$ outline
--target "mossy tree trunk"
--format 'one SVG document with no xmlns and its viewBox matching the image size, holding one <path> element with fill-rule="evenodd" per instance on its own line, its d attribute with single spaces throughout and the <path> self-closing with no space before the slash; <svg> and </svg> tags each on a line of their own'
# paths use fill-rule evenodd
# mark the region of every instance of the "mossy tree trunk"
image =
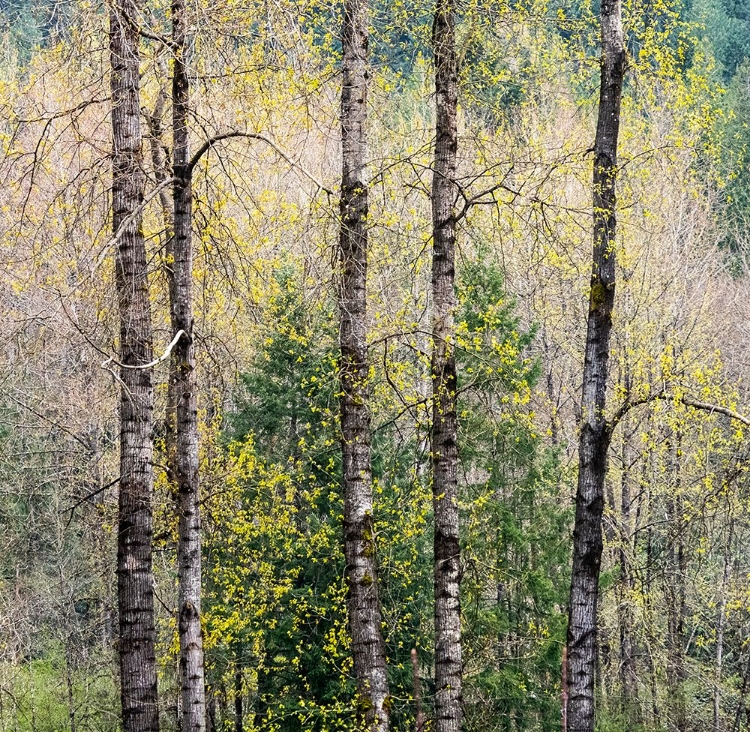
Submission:
<svg viewBox="0 0 750 732">
<path fill-rule="evenodd" d="M 579 468 L 573 543 L 573 561 L 567 638 L 568 654 L 568 704 L 567 723 L 569 732 L 593 732 L 595 715 L 595 674 L 597 654 L 597 619 L 598 589 L 603 545 L 602 520 L 610 429 L 605 416 L 610 337 L 615 293 L 615 264 L 617 151 L 623 82 L 626 66 L 620 0 L 603 0 L 601 4 L 601 38 L 602 50 L 599 106 L 594 152 L 593 189 L 593 217 L 594 225 L 592 269 L 582 387 L 582 419 L 579 442 Z"/>
</svg>

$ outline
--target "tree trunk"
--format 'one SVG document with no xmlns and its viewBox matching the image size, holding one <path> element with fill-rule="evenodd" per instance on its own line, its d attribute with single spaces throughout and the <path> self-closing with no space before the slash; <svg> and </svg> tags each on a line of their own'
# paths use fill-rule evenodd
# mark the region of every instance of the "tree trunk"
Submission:
<svg viewBox="0 0 750 732">
<path fill-rule="evenodd" d="M 620 546 L 618 553 L 618 560 L 620 571 L 618 614 L 620 641 L 620 655 L 619 672 L 621 688 L 621 710 L 624 718 L 635 726 L 641 724 L 641 713 L 636 665 L 635 643 L 633 633 L 635 621 L 633 610 L 633 599 L 635 591 L 635 581 L 631 566 L 632 544 L 632 527 L 630 482 L 631 444 L 633 432 L 624 422 L 622 441 L 621 518 Z M 630 392 L 630 379 L 626 367 L 625 394 Z"/>
<path fill-rule="evenodd" d="M 687 612 L 685 583 L 687 571 L 687 558 L 684 545 L 684 531 L 682 487 L 681 483 L 682 435 L 678 432 L 675 437 L 675 443 L 673 447 L 673 471 L 675 476 L 674 493 L 668 500 L 667 515 L 669 526 L 668 570 L 665 574 L 665 594 L 667 602 L 667 681 L 669 705 L 674 728 L 679 732 L 686 732 L 688 725 L 685 691 L 687 672 L 685 660 L 685 631 Z"/>
<path fill-rule="evenodd" d="M 141 11 L 138 0 L 115 0 L 110 9 L 110 48 L 113 140 L 112 175 L 113 230 L 118 238 L 116 252 L 116 282 L 120 319 L 120 378 L 122 387 L 120 401 L 120 482 L 118 528 L 118 569 L 119 643 L 123 732 L 155 732 L 160 728 L 158 719 L 152 560 L 152 497 L 153 487 L 152 464 L 153 452 L 152 429 L 153 395 L 151 368 L 144 368 L 152 359 L 152 334 L 146 252 L 140 208 L 144 195 L 140 114 L 138 23 Z"/>
<path fill-rule="evenodd" d="M 209 693 L 209 695 L 206 703 L 207 715 L 207 725 L 206 723 L 207 732 L 218 732 L 216 712 L 216 697 L 214 693 Z"/>
<path fill-rule="evenodd" d="M 732 732 L 739 732 L 742 721 L 742 717 L 746 710 L 746 698 L 750 685 L 750 654 L 745 663 L 742 675 L 742 684 L 739 693 L 739 698 L 732 728 Z"/>
<path fill-rule="evenodd" d="M 242 662 L 242 654 L 241 647 L 237 648 L 235 661 L 234 684 L 234 694 L 233 698 L 234 706 L 234 732 L 243 732 L 244 726 L 243 698 L 244 696 Z"/>
<path fill-rule="evenodd" d="M 164 228 L 163 240 L 166 244 L 166 248 L 170 248 L 173 235 L 173 203 L 165 184 L 170 175 L 168 156 L 168 150 L 163 140 L 165 108 L 168 100 L 168 95 L 166 84 L 168 77 L 167 63 L 160 56 L 155 63 L 155 71 L 162 79 L 153 109 L 146 117 L 149 133 L 149 143 L 154 179 L 160 187 L 159 198 Z M 171 281 L 172 269 L 170 265 L 167 269 L 167 280 Z"/>
<path fill-rule="evenodd" d="M 454 207 L 457 145 L 457 58 L 455 46 L 455 12 L 453 0 L 437 0 L 432 35 L 434 54 L 436 101 L 436 138 L 431 198 L 433 233 L 432 280 L 433 307 L 432 326 L 433 341 L 431 370 L 433 394 L 431 443 L 433 478 L 434 532 L 435 654 L 435 698 L 436 732 L 459 732 L 462 724 L 462 667 L 460 613 L 460 560 L 457 461 L 456 367 L 454 350 L 455 258 L 456 221 Z"/>
<path fill-rule="evenodd" d="M 724 635 L 726 618 L 727 592 L 729 580 L 731 549 L 733 536 L 733 518 L 729 518 L 728 533 L 725 549 L 721 589 L 719 604 L 719 612 L 716 635 L 715 677 L 713 707 L 713 732 L 720 732 L 723 728 L 721 717 L 721 692 L 723 668 Z"/>
<path fill-rule="evenodd" d="M 568 729 L 572 732 L 593 732 L 595 712 L 595 682 L 598 588 L 602 550 L 602 511 L 610 431 L 605 416 L 609 347 L 615 291 L 615 262 L 617 149 L 622 91 L 626 57 L 623 40 L 620 0 L 603 0 L 601 4 L 601 30 L 602 52 L 599 108 L 594 152 L 593 195 L 594 244 L 582 392 L 582 420 L 579 442 L 579 470 L 573 543 L 573 560 L 568 632 L 568 682 L 569 690 Z"/>
<path fill-rule="evenodd" d="M 415 732 L 424 732 L 425 721 L 421 703 L 421 687 L 419 674 L 418 655 L 416 647 L 411 649 L 411 656 L 413 680 L 413 695 L 415 703 Z"/>
<path fill-rule="evenodd" d="M 653 546 L 653 527 L 649 524 L 647 531 L 646 562 L 646 575 L 644 597 L 646 620 L 646 626 L 648 637 L 648 647 L 647 660 L 649 668 L 649 681 L 651 701 L 652 726 L 658 730 L 661 726 L 661 713 L 659 705 L 657 674 L 655 656 L 657 644 L 655 632 L 655 622 L 653 610 L 652 588 Z"/>
<path fill-rule="evenodd" d="M 359 708 L 368 730 L 386 732 L 389 726 L 390 707 L 384 644 L 382 633 L 374 532 L 368 371 L 366 293 L 368 246 L 367 226 L 368 198 L 365 164 L 366 159 L 368 10 L 367 0 L 346 0 L 342 30 L 342 94 L 341 98 L 342 158 L 340 257 L 341 273 L 339 299 L 341 358 L 339 368 L 341 387 L 340 410 L 343 465 L 345 557 L 348 588 L 348 611 Z"/>
<path fill-rule="evenodd" d="M 204 732 L 206 724 L 204 666 L 201 626 L 201 526 L 200 518 L 197 395 L 193 330 L 194 321 L 192 305 L 193 254 L 192 247 L 192 182 L 189 167 L 189 136 L 188 132 L 189 82 L 186 66 L 186 9 L 184 0 L 172 0 L 173 79 L 172 88 L 174 165 L 172 266 L 173 270 L 170 303 L 173 337 L 183 330 L 183 335 L 174 346 L 171 355 L 169 401 L 176 418 L 176 448 L 174 458 L 174 476 L 177 486 L 179 520 L 178 531 L 178 626 L 180 645 L 180 673 L 183 732 Z"/>
<path fill-rule="evenodd" d="M 65 676 L 67 695 L 69 724 L 70 732 L 77 732 L 77 726 L 75 700 L 73 681 L 73 669 L 71 647 L 71 639 L 69 635 L 65 640 Z M 0 715 L 3 713 L 0 710 Z"/>
<path fill-rule="evenodd" d="M 155 71 L 161 81 L 152 113 L 145 116 L 148 126 L 151 157 L 154 179 L 160 188 L 159 199 L 164 229 L 162 239 L 164 243 L 164 262 L 162 267 L 167 283 L 170 303 L 175 299 L 174 282 L 174 196 L 170 196 L 169 191 L 165 184 L 171 175 L 169 151 L 163 140 L 165 110 L 168 99 L 167 84 L 169 76 L 166 60 L 158 56 L 155 63 Z M 174 360 L 170 358 L 168 384 L 168 392 L 164 427 L 167 476 L 170 488 L 176 497 L 176 400 L 174 394 L 176 381 Z"/>
<path fill-rule="evenodd" d="M 568 698 L 567 669 L 567 645 L 564 645 L 562 651 L 561 698 L 561 707 L 562 731 L 565 732 L 568 728 L 567 720 Z"/>
</svg>

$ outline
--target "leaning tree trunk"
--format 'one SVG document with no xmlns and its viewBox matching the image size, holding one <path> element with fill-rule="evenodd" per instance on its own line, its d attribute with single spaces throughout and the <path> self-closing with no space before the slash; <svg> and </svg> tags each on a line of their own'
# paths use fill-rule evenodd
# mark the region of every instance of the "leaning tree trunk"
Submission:
<svg viewBox="0 0 750 732">
<path fill-rule="evenodd" d="M 120 401 L 120 481 L 118 531 L 118 591 L 121 697 L 124 732 L 154 732 L 159 729 L 155 651 L 152 557 L 152 497 L 153 487 L 152 464 L 153 451 L 152 430 L 153 395 L 151 366 L 152 354 L 152 333 L 146 251 L 142 228 L 141 207 L 144 195 L 139 78 L 139 19 L 141 12 L 138 0 L 115 0 L 110 9 L 110 48 L 113 140 L 112 175 L 113 228 L 116 240 L 115 270 L 120 320 L 120 378 L 122 387 Z"/>
<path fill-rule="evenodd" d="M 457 58 L 455 46 L 454 9 L 453 0 L 438 0 L 433 23 L 433 39 L 436 99 L 436 134 L 432 193 L 433 253 L 432 257 L 433 337 L 431 370 L 433 394 L 431 446 L 433 477 L 434 535 L 435 654 L 435 700 L 436 732 L 459 732 L 462 724 L 462 667 L 460 613 L 460 560 L 457 461 L 456 363 L 454 350 L 455 270 L 456 218 L 454 208 L 457 144 Z"/>
<path fill-rule="evenodd" d="M 602 551 L 602 520 L 604 488 L 610 432 L 605 416 L 609 347 L 615 291 L 615 262 L 617 149 L 623 80 L 626 66 L 626 55 L 623 40 L 620 0 L 601 0 L 601 34 L 602 50 L 600 96 L 594 154 L 593 189 L 594 244 L 582 392 L 582 419 L 579 442 L 579 470 L 573 543 L 573 562 L 567 638 L 568 652 L 568 671 L 567 678 L 569 693 L 567 722 L 569 732 L 593 732 L 595 712 L 595 669 L 596 665 L 598 588 Z"/>
<path fill-rule="evenodd" d="M 345 559 L 348 588 L 348 608 L 355 676 L 357 680 L 358 706 L 368 730 L 384 732 L 388 729 L 390 709 L 384 642 L 382 634 L 373 520 L 373 503 L 368 373 L 366 293 L 368 242 L 367 230 L 368 194 L 365 165 L 366 158 L 368 7 L 367 0 L 346 0 L 342 30 L 342 95 L 341 99 L 342 155 L 339 310 L 340 320 L 340 359 L 339 374 L 341 385 L 340 411 L 343 466 Z"/>
<path fill-rule="evenodd" d="M 179 517 L 178 532 L 178 627 L 180 646 L 180 674 L 182 713 L 181 732 L 204 732 L 206 725 L 204 666 L 201 627 L 201 538 L 197 406 L 197 384 L 195 366 L 192 299 L 193 257 L 191 233 L 192 227 L 192 180 L 189 156 L 188 115 L 189 107 L 189 81 L 186 66 L 186 9 L 184 0 L 172 0 L 173 37 L 173 82 L 172 86 L 174 158 L 172 268 L 170 295 L 171 321 L 174 338 L 181 330 L 183 334 L 174 345 L 171 356 L 169 399 L 176 421 L 176 448 L 174 454 L 174 476 L 176 484 Z"/>
</svg>

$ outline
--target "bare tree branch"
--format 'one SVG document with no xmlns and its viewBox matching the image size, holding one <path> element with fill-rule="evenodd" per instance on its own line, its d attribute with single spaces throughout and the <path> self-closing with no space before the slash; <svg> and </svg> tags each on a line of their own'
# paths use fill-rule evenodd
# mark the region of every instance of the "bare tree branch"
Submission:
<svg viewBox="0 0 750 732">
<path fill-rule="evenodd" d="M 117 361 L 113 356 L 101 363 L 100 367 L 111 372 L 110 364 L 115 364 L 121 368 L 134 370 L 151 368 L 168 359 L 173 349 L 182 336 L 187 335 L 184 330 L 179 330 L 171 341 L 162 355 L 148 363 L 140 365 L 128 365 Z"/>
<path fill-rule="evenodd" d="M 634 408 L 656 401 L 674 401 L 674 396 L 662 390 L 648 396 L 631 401 L 627 399 L 608 422 L 607 429 L 611 434 L 624 416 Z M 695 409 L 724 415 L 745 425 L 750 427 L 750 418 L 740 413 L 723 406 L 697 400 L 687 395 L 682 395 L 679 399 L 680 403 Z"/>
<path fill-rule="evenodd" d="M 261 134 L 238 131 L 229 131 L 215 136 L 205 141 L 192 158 L 185 169 L 184 174 L 187 178 L 191 175 L 195 167 L 205 153 L 213 147 L 220 141 L 233 138 L 245 138 L 258 140 L 265 143 L 275 150 L 291 167 L 297 169 L 301 172 L 319 188 L 329 195 L 333 195 L 333 191 L 322 183 L 310 172 L 298 163 L 292 160 L 278 145 L 268 138 Z"/>
</svg>

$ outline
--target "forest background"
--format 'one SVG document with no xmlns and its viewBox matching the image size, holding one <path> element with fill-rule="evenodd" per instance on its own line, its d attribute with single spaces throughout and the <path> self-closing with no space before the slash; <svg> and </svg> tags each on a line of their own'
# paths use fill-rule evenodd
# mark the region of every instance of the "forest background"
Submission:
<svg viewBox="0 0 750 732">
<path fill-rule="evenodd" d="M 223 2 L 189 5 L 193 145 L 235 129 L 259 136 L 217 142 L 194 170 L 195 299 L 204 543 L 204 633 L 209 715 L 215 730 L 348 730 L 357 727 L 344 576 L 338 411 L 335 249 L 338 235 L 340 7 L 323 2 Z M 597 667 L 600 730 L 738 730 L 750 728 L 750 583 L 747 431 L 725 413 L 747 406 L 750 321 L 747 220 L 750 210 L 750 10 L 732 0 L 631 1 L 623 7 L 629 65 L 624 94 L 618 182 L 618 289 L 610 362 L 610 409 L 614 415 L 627 403 L 612 440 L 607 484 Z M 513 3 L 468 0 L 458 7 L 459 98 L 458 369 L 465 730 L 559 730 L 585 328 L 590 279 L 591 159 L 599 82 L 598 5 L 584 0 Z M 87 2 L 2 3 L 0 249 L 0 731 L 118 730 L 116 551 L 119 385 L 111 367 L 118 333 L 110 225 L 110 132 L 106 7 Z M 432 500 L 429 482 L 430 198 L 434 104 L 430 35 L 433 7 L 415 2 L 374 2 L 371 25 L 369 283 L 375 525 L 394 730 L 415 729 L 417 688 L 429 719 L 433 695 Z M 178 729 L 176 519 L 166 469 L 166 362 L 157 366 L 155 580 L 162 729 Z M 140 68 L 146 146 L 161 139 L 167 71 L 168 8 L 156 1 L 147 7 Z M 157 356 L 171 341 L 159 172 L 148 153 L 146 231 Z M 683 397 L 719 408 L 691 410 Z"/>
</svg>

